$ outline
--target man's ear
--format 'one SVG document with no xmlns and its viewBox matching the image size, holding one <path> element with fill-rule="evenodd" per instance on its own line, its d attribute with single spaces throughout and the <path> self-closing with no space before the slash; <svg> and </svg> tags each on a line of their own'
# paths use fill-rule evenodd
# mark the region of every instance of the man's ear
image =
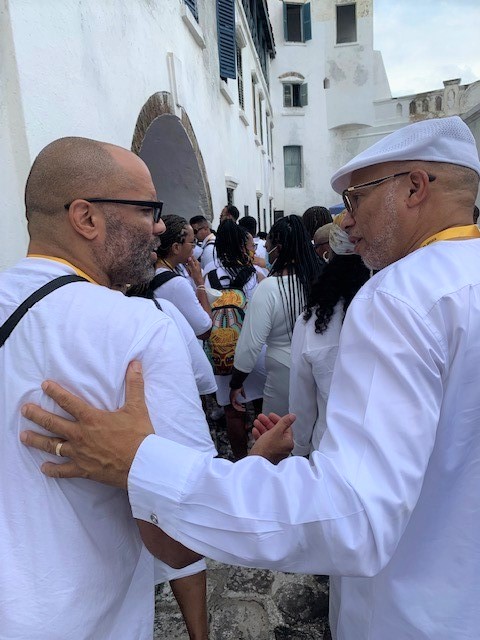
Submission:
<svg viewBox="0 0 480 640">
<path fill-rule="evenodd" d="M 79 234 L 88 240 L 92 240 L 98 237 L 99 232 L 105 225 L 103 216 L 97 212 L 99 211 L 85 200 L 78 199 L 73 201 L 68 210 L 68 218 L 73 229 Z"/>
<path fill-rule="evenodd" d="M 409 194 L 406 201 L 407 207 L 414 208 L 422 204 L 428 195 L 430 190 L 430 182 L 428 174 L 423 170 L 414 170 L 409 175 Z"/>
</svg>

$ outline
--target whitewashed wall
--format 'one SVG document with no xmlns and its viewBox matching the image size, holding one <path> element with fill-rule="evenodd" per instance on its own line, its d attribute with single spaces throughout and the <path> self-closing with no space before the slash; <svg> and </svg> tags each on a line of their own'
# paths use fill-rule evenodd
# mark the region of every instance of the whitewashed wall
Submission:
<svg viewBox="0 0 480 640">
<path fill-rule="evenodd" d="M 0 224 L 0 269 L 10 265 L 24 253 L 26 246 L 26 230 L 24 222 L 23 188 L 30 164 L 38 152 L 51 141 L 62 136 L 75 135 L 104 140 L 130 148 L 136 122 L 141 108 L 152 94 L 164 91 L 174 94 L 190 119 L 205 165 L 216 223 L 226 200 L 226 178 L 233 177 L 238 184 L 234 201 L 243 215 L 243 205 L 249 205 L 250 213 L 256 212 L 256 191 L 262 193 L 261 207 L 268 207 L 268 198 L 272 195 L 270 162 L 264 149 L 256 145 L 251 124 L 245 125 L 239 116 L 236 82 L 229 80 L 227 92 L 222 93 L 218 62 L 215 2 L 199 0 L 199 26 L 181 0 L 43 0 L 0 0 L 0 50 L 2 62 L 0 69 L 0 164 L 0 199 L 3 211 Z M 265 104 L 269 105 L 268 91 L 262 77 L 256 54 L 247 34 L 244 58 L 244 72 L 247 77 L 255 70 L 265 95 Z M 173 53 L 176 59 L 175 80 L 169 75 L 168 53 Z M 252 110 L 250 87 L 246 81 L 245 94 L 247 119 Z M 242 29 L 243 11 L 237 1 L 237 19 Z"/>
</svg>

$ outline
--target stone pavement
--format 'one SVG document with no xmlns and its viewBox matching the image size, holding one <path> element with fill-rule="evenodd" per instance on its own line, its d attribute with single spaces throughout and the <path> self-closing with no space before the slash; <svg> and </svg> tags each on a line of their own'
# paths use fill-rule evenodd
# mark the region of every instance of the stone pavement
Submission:
<svg viewBox="0 0 480 640">
<path fill-rule="evenodd" d="M 305 576 L 227 565 L 208 560 L 207 584 L 210 631 L 210 640 L 327 640 L 330 636 L 328 629 L 328 578 L 324 576 Z M 168 583 L 157 587 L 154 640 L 188 640 L 188 634 Z M 209 419 L 212 434 L 220 456 L 231 459 L 231 453 L 225 431 L 224 419 L 214 422 Z"/>
</svg>

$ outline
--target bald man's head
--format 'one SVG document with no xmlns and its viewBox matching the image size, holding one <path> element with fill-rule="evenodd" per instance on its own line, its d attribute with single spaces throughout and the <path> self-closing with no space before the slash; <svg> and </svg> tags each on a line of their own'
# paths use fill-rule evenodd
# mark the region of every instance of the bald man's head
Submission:
<svg viewBox="0 0 480 640">
<path fill-rule="evenodd" d="M 82 137 L 65 137 L 52 142 L 41 151 L 33 163 L 26 185 L 25 196 L 26 214 L 31 223 L 37 215 L 50 216 L 65 212 L 64 205 L 77 198 L 108 197 L 121 182 L 128 179 L 117 160 L 118 155 L 131 153 L 119 147 Z"/>
</svg>

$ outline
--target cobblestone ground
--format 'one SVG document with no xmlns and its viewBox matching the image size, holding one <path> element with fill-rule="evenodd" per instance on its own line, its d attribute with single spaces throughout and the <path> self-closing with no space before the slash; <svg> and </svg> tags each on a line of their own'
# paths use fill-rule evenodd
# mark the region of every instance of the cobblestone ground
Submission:
<svg viewBox="0 0 480 640">
<path fill-rule="evenodd" d="M 227 565 L 208 560 L 208 605 L 210 629 L 210 640 L 326 640 L 330 638 L 328 627 L 328 578 L 324 576 L 303 576 L 263 570 L 242 568 L 237 566 Z M 154 640 L 188 640 L 188 635 L 178 608 L 168 583 L 157 587 Z M 214 421 L 209 418 L 211 433 L 220 456 L 231 459 L 231 452 L 226 434 L 224 419 Z M 209 402 L 208 412 L 213 408 Z"/>
</svg>

